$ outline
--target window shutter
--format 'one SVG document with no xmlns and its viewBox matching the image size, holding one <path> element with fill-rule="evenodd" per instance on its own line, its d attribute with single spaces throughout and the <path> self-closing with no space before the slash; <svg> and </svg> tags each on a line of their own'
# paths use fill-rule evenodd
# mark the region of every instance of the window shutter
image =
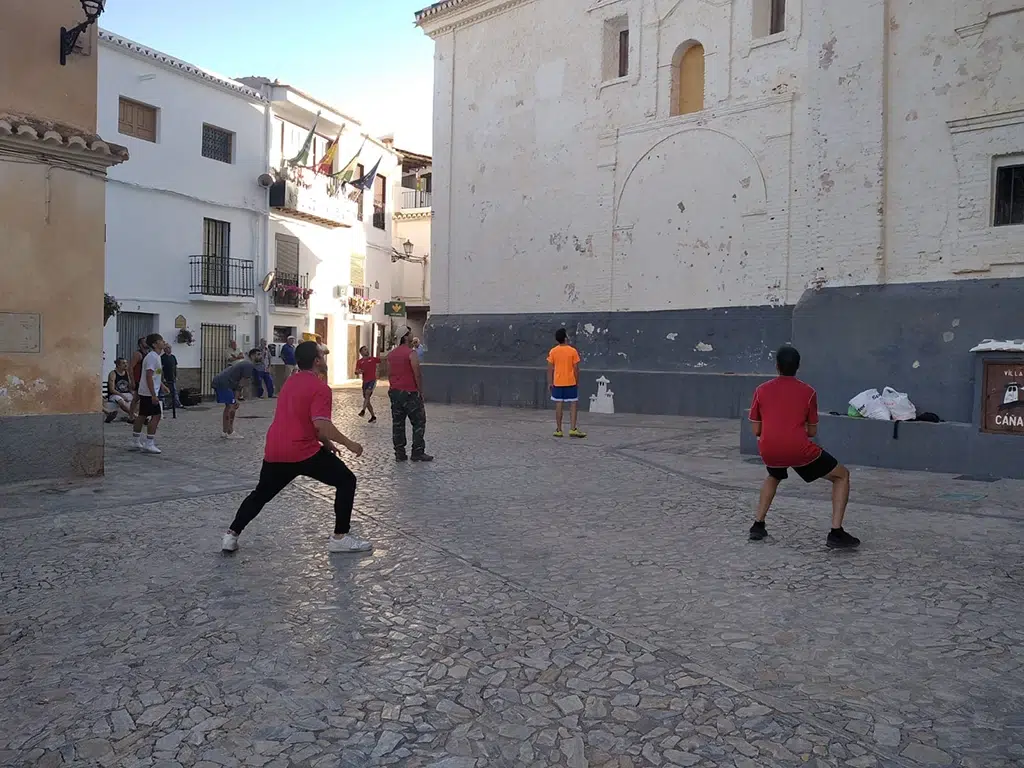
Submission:
<svg viewBox="0 0 1024 768">
<path fill-rule="evenodd" d="M 352 254 L 350 264 L 350 281 L 353 286 L 359 287 L 364 285 L 365 281 L 365 256 L 361 254 Z"/>
<path fill-rule="evenodd" d="M 298 239 L 291 237 L 277 234 L 275 238 L 275 268 L 277 272 L 297 277 L 299 272 L 299 243 Z"/>
</svg>

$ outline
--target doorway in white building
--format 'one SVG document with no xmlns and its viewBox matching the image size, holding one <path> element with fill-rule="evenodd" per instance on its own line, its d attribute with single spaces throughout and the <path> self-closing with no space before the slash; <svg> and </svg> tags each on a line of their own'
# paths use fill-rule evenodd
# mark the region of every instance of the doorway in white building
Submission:
<svg viewBox="0 0 1024 768">
<path fill-rule="evenodd" d="M 204 323 L 201 327 L 201 345 L 200 390 L 203 395 L 213 395 L 212 378 L 226 368 L 228 363 L 228 354 L 227 350 L 229 341 L 235 338 L 235 326 L 229 325 L 208 324 Z"/>
<path fill-rule="evenodd" d="M 120 312 L 117 316 L 117 330 L 118 336 L 116 350 L 116 356 L 130 361 L 132 353 L 137 349 L 138 338 L 147 336 L 152 333 L 156 332 L 157 318 L 156 314 L 132 312 Z"/>
</svg>

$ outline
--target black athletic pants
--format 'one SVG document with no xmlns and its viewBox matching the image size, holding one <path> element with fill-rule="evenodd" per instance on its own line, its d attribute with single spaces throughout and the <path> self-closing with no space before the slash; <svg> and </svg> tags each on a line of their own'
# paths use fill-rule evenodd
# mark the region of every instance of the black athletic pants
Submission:
<svg viewBox="0 0 1024 768">
<path fill-rule="evenodd" d="M 340 536 L 349 533 L 356 486 L 356 477 L 340 458 L 323 448 L 319 452 L 305 461 L 294 463 L 279 463 L 263 462 L 257 487 L 242 503 L 229 530 L 239 535 L 244 529 L 278 493 L 299 476 L 306 476 L 335 488 L 335 534 Z"/>
</svg>

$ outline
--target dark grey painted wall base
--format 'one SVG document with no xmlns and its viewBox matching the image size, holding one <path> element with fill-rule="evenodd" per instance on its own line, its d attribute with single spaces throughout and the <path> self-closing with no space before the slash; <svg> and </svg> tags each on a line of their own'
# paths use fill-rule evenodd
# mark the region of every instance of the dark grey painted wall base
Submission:
<svg viewBox="0 0 1024 768">
<path fill-rule="evenodd" d="M 898 424 L 898 439 L 894 439 L 894 422 L 824 415 L 820 416 L 818 442 L 844 464 L 931 472 L 980 475 L 1024 480 L 1024 438 L 1012 435 L 995 435 L 981 432 L 977 426 L 965 423 L 947 422 L 937 424 L 924 422 L 905 422 Z M 742 454 L 757 455 L 757 443 L 747 420 L 740 421 Z"/>
<path fill-rule="evenodd" d="M 8 417 L 0 418 L 0 484 L 29 481 L 98 476 L 104 472 L 103 438 L 103 417 L 101 413 Z"/>
<path fill-rule="evenodd" d="M 677 372 L 616 371 L 581 369 L 580 406 L 582 412 L 590 410 L 590 396 L 597 393 L 597 379 L 604 375 L 609 381 L 608 389 L 614 393 L 615 411 L 628 413 L 737 418 L 747 412 L 754 389 L 769 377 L 755 374 L 720 374 Z M 542 367 L 446 365 L 424 363 L 424 388 L 428 400 L 448 404 L 471 404 L 505 407 L 552 408 L 546 381 L 546 369 Z"/>
</svg>

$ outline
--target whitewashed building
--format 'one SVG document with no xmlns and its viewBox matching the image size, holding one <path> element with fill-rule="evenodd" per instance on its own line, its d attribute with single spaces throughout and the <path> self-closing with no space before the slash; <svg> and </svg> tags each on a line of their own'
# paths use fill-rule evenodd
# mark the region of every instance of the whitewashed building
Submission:
<svg viewBox="0 0 1024 768">
<path fill-rule="evenodd" d="M 392 274 L 393 298 L 403 301 L 406 306 L 405 322 L 415 335 L 424 341 L 424 329 L 430 309 L 430 272 L 429 257 L 431 246 L 431 231 L 433 184 L 432 157 L 405 150 L 399 150 L 402 163 L 402 177 L 397 200 L 399 205 L 394 214 L 393 232 L 395 253 Z"/>
<path fill-rule="evenodd" d="M 258 91 L 117 35 L 99 31 L 98 122 L 100 131 L 128 147 L 136 163 L 113 168 L 107 183 L 105 288 L 121 302 L 121 313 L 104 327 L 104 378 L 118 356 L 130 357 L 138 337 L 157 331 L 172 344 L 180 365 L 179 386 L 209 389 L 209 379 L 225 365 L 227 341 L 234 338 L 242 349 L 258 341 L 263 294 L 258 285 L 267 269 L 268 190 L 258 180 L 267 170 L 269 105 Z"/>
<path fill-rule="evenodd" d="M 396 206 L 395 192 L 400 182 L 400 158 L 390 145 L 367 135 L 359 121 L 296 87 L 263 77 L 245 77 L 240 81 L 259 90 L 271 104 L 269 166 L 276 179 L 270 194 L 270 266 L 275 278 L 270 294 L 269 341 L 280 346 L 289 335 L 320 334 L 331 351 L 329 376 L 332 384 L 352 379 L 360 345 L 383 351 L 388 338 L 384 303 L 391 298 L 392 217 Z M 355 176 L 366 173 L 379 163 L 372 190 L 357 196 L 326 174 L 310 170 L 322 164 L 332 141 L 339 143 L 330 166 L 337 174 L 355 157 Z M 315 125 L 313 141 L 300 167 L 287 169 L 288 161 L 296 158 Z"/>
<path fill-rule="evenodd" d="M 582 399 L 593 394 L 602 375 L 614 387 L 617 410 L 739 416 L 753 386 L 774 372 L 773 351 L 790 340 L 804 352 L 803 375 L 818 388 L 822 410 L 846 410 L 846 400 L 863 389 L 891 385 L 948 421 L 971 421 L 972 346 L 984 338 L 1019 338 L 1024 292 L 1024 22 L 1024 0 L 843 2 L 797 0 L 443 0 L 417 13 L 417 24 L 436 41 L 433 161 L 442 195 L 433 195 L 428 381 L 438 399 L 526 405 L 545 401 L 543 355 L 557 326 L 567 325 L 583 355 Z"/>
</svg>

